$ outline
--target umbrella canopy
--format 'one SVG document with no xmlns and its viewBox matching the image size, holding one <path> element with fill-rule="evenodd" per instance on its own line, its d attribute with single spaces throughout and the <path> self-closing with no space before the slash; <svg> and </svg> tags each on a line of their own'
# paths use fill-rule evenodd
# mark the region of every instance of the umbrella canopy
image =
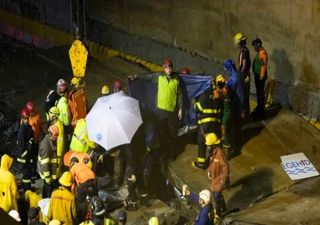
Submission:
<svg viewBox="0 0 320 225">
<path fill-rule="evenodd" d="M 87 127 L 89 139 L 97 143 L 103 147 L 107 150 L 109 150 L 117 146 L 130 143 L 132 138 L 139 127 L 142 123 L 142 119 L 140 113 L 139 102 L 135 99 L 125 95 L 126 94 L 119 92 L 121 93 L 116 93 L 106 96 L 98 98 L 90 111 L 86 117 Z"/>
</svg>

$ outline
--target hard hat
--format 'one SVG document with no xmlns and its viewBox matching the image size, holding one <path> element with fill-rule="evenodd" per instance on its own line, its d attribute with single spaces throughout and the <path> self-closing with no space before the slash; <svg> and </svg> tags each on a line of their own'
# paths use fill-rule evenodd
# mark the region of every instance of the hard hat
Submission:
<svg viewBox="0 0 320 225">
<path fill-rule="evenodd" d="M 229 59 L 225 61 L 224 64 L 224 68 L 228 71 L 229 71 L 234 68 L 235 65 L 234 64 L 233 60 Z"/>
<path fill-rule="evenodd" d="M 242 41 L 248 39 L 240 32 L 236 33 L 234 36 L 234 40 L 235 44 L 238 44 Z"/>
<path fill-rule="evenodd" d="M 156 217 L 151 217 L 148 222 L 148 225 L 159 225 L 160 223 L 159 224 L 159 219 Z"/>
<path fill-rule="evenodd" d="M 218 83 L 225 83 L 225 79 L 224 75 L 220 74 L 216 76 L 214 80 L 215 81 L 215 85 L 218 85 Z"/>
<path fill-rule="evenodd" d="M 205 189 L 206 190 L 202 190 L 199 194 L 199 198 L 203 200 L 205 203 L 206 204 L 208 204 L 210 201 L 211 197 L 211 193 L 210 191 Z"/>
<path fill-rule="evenodd" d="M 35 105 L 33 101 L 29 101 L 26 103 L 26 107 L 25 107 L 29 112 L 30 113 L 36 112 L 35 111 Z"/>
<path fill-rule="evenodd" d="M 186 75 L 190 74 L 190 69 L 187 67 L 185 67 L 181 69 L 180 73 Z"/>
<path fill-rule="evenodd" d="M 104 95 L 110 94 L 110 90 L 108 85 L 104 85 L 101 90 L 101 94 Z"/>
<path fill-rule="evenodd" d="M 172 68 L 173 67 L 173 63 L 171 59 L 167 58 L 168 59 L 165 59 L 163 63 L 163 67 L 168 67 Z"/>
<path fill-rule="evenodd" d="M 71 79 L 71 83 L 70 81 L 71 85 L 72 85 L 76 87 L 80 86 L 79 85 L 79 78 L 78 77 L 74 77 Z"/>
<path fill-rule="evenodd" d="M 19 214 L 18 211 L 14 210 L 12 210 L 8 213 L 9 215 L 10 216 L 15 220 L 18 222 L 21 222 L 21 219 Z"/>
<path fill-rule="evenodd" d="M 25 108 L 23 108 L 20 113 L 20 117 L 24 119 L 28 118 L 30 115 L 29 111 Z"/>
<path fill-rule="evenodd" d="M 51 220 L 48 225 L 61 225 L 61 222 L 59 220 L 53 219 L 55 220 Z"/>
<path fill-rule="evenodd" d="M 63 92 L 65 92 L 67 88 L 67 84 L 65 80 L 63 79 L 59 79 L 57 83 L 57 85 L 58 91 Z"/>
<path fill-rule="evenodd" d="M 64 186 L 66 187 L 70 187 L 73 183 L 73 179 L 72 175 L 70 171 L 67 171 L 63 173 L 59 180 L 59 183 Z"/>
<path fill-rule="evenodd" d="M 123 89 L 122 88 L 122 81 L 117 79 L 117 81 L 116 79 L 113 83 L 113 87 L 114 89 L 117 88 L 119 90 Z"/>
<path fill-rule="evenodd" d="M 93 211 L 93 212 L 95 216 L 99 216 L 103 215 L 106 211 L 106 208 L 103 202 L 99 197 L 95 196 L 94 196 L 91 201 L 92 201 Z"/>
<path fill-rule="evenodd" d="M 48 128 L 48 130 L 50 133 L 52 137 L 57 138 L 59 134 L 59 129 L 57 125 L 54 124 L 52 125 Z"/>
<path fill-rule="evenodd" d="M 53 107 L 51 107 L 49 111 L 49 115 L 54 115 L 59 116 L 60 114 L 60 113 L 59 109 L 55 106 Z"/>
<path fill-rule="evenodd" d="M 252 45 L 256 47 L 261 47 L 262 46 L 262 42 L 260 38 L 257 37 L 257 38 L 252 41 Z"/>
<path fill-rule="evenodd" d="M 221 141 L 216 135 L 215 133 L 209 133 L 205 135 L 205 140 L 206 140 L 205 144 L 208 146 L 215 145 L 219 144 Z"/>
</svg>

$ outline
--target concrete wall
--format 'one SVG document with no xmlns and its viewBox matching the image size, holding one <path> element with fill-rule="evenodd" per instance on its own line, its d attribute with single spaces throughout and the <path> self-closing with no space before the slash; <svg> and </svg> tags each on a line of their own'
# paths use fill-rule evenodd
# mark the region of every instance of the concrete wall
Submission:
<svg viewBox="0 0 320 225">
<path fill-rule="evenodd" d="M 294 110 L 306 114 L 315 119 L 319 117 L 320 107 L 316 104 L 320 99 L 319 93 L 320 85 L 320 56 L 318 52 L 320 48 L 319 30 L 320 22 L 320 0 L 303 1 L 299 0 L 268 0 L 264 1 L 252 0 L 234 0 L 230 1 L 222 0 L 203 0 L 199 1 L 185 0 L 137 0 L 133 1 L 125 0 L 95 0 L 94 4 L 88 3 L 87 7 L 90 17 L 123 30 L 129 33 L 151 38 L 153 39 L 190 52 L 194 52 L 209 59 L 215 59 L 222 62 L 227 58 L 237 59 L 237 49 L 233 46 L 232 37 L 236 32 L 241 31 L 248 37 L 248 42 L 253 58 L 254 52 L 250 42 L 258 35 L 263 40 L 263 44 L 268 52 L 269 56 L 269 76 L 275 78 L 280 82 L 276 99 L 284 104 L 290 103 Z"/>
</svg>

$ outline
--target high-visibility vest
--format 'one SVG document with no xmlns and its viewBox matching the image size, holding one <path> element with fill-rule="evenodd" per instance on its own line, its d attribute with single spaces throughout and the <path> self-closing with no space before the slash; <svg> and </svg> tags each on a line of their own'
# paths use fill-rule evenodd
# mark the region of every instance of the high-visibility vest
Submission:
<svg viewBox="0 0 320 225">
<path fill-rule="evenodd" d="M 79 119 L 77 123 L 73 134 L 70 146 L 70 150 L 78 152 L 81 152 L 88 153 L 90 149 L 95 148 L 95 143 L 89 140 L 88 135 L 85 119 Z"/>
<path fill-rule="evenodd" d="M 67 98 L 63 96 L 58 100 L 57 105 L 56 105 L 60 112 L 59 117 L 59 121 L 60 119 L 64 126 L 69 126 L 70 124 L 70 113 L 68 104 L 67 99 Z"/>
<path fill-rule="evenodd" d="M 77 120 L 78 120 L 85 117 L 87 113 L 87 101 L 84 89 L 82 88 L 74 92 L 72 92 L 69 96 L 69 100 L 68 102 L 70 110 L 71 116 L 71 124 L 73 127 L 76 126 Z"/>
<path fill-rule="evenodd" d="M 157 103 L 157 107 L 160 109 L 165 110 L 171 112 L 173 112 L 176 106 L 177 97 L 178 93 L 179 81 L 175 78 L 168 78 L 168 77 L 164 75 L 160 75 L 158 78 L 158 86 Z"/>
</svg>

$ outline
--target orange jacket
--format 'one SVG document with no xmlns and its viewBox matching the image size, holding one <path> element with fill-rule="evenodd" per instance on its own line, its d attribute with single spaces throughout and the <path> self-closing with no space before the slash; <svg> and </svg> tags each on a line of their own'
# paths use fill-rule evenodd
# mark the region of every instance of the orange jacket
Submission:
<svg viewBox="0 0 320 225">
<path fill-rule="evenodd" d="M 70 171 L 73 177 L 77 184 L 78 185 L 79 185 L 89 180 L 97 178 L 94 172 L 90 169 L 89 169 L 87 165 L 83 163 L 75 163 L 70 169 Z"/>
<path fill-rule="evenodd" d="M 29 125 L 31 126 L 34 133 L 34 143 L 37 144 L 39 143 L 39 139 L 40 135 L 43 130 L 42 129 L 42 123 L 40 117 L 40 115 L 37 111 L 34 115 L 30 115 L 29 120 Z"/>
<path fill-rule="evenodd" d="M 68 102 L 70 110 L 71 116 L 71 125 L 74 127 L 79 119 L 84 118 L 86 118 L 85 117 L 87 113 L 87 100 L 84 89 L 82 88 L 78 89 L 80 90 L 73 91 L 69 94 L 69 98 Z"/>
<path fill-rule="evenodd" d="M 218 147 L 213 151 L 215 151 L 212 157 L 212 158 L 208 171 L 211 175 L 211 191 L 214 192 L 220 192 L 222 191 L 222 187 L 229 178 L 229 165 L 220 147 Z"/>
</svg>

